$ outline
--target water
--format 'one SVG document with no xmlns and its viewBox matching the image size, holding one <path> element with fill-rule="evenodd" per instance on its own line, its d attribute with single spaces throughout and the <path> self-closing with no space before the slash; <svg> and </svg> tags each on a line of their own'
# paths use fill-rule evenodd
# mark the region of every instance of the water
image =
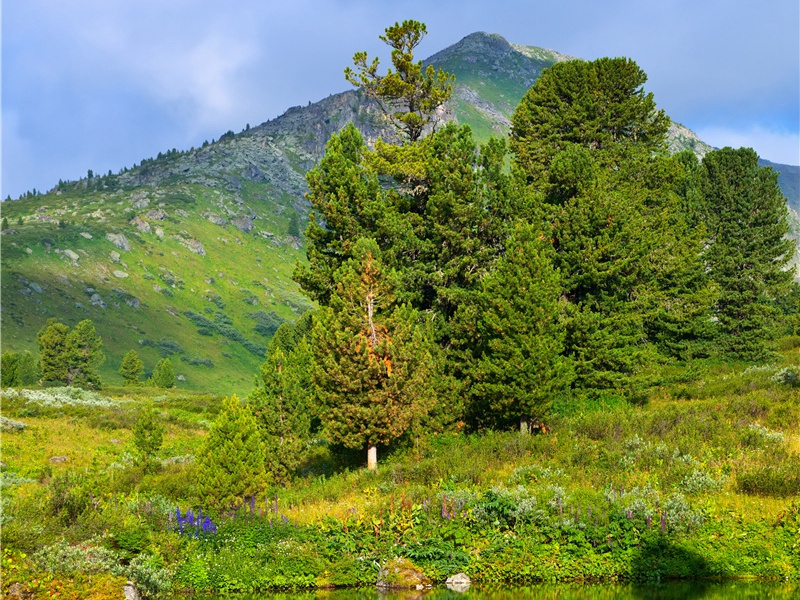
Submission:
<svg viewBox="0 0 800 600">
<path fill-rule="evenodd" d="M 543 584 L 512 588 L 471 588 L 468 592 L 460 593 L 441 588 L 424 592 L 408 591 L 384 593 L 370 588 L 351 590 L 320 590 L 312 592 L 293 592 L 241 595 L 220 595 L 196 597 L 196 600 L 220 600 L 224 598 L 234 600 L 518 600 L 714 600 L 755 600 L 766 599 L 789 600 L 800 598 L 800 584 L 775 582 L 732 582 L 680 581 L 657 584 Z"/>
</svg>

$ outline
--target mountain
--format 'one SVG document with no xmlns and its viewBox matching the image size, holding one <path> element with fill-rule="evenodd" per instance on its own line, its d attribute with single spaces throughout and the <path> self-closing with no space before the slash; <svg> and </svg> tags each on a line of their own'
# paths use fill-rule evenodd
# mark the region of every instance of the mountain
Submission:
<svg viewBox="0 0 800 600">
<path fill-rule="evenodd" d="M 352 120 L 369 141 L 396 135 L 376 106 L 356 91 L 347 91 L 303 107 L 293 107 L 275 119 L 237 133 L 230 131 L 211 143 L 185 151 L 169 150 L 128 169 L 71 182 L 61 182 L 51 191 L 3 203 L 2 209 L 11 226 L 2 232 L 2 349 L 15 351 L 35 349 L 36 334 L 50 316 L 72 325 L 85 318 L 92 319 L 103 339 L 108 357 L 101 374 L 107 383 L 122 383 L 117 371 L 124 353 L 136 348 L 149 370 L 164 356 L 170 356 L 184 388 L 248 394 L 270 336 L 282 321 L 292 321 L 312 306 L 290 278 L 294 263 L 304 259 L 302 233 L 309 208 L 304 173 L 318 161 L 330 136 Z M 470 124 L 478 141 L 508 131 L 510 117 L 518 101 L 544 68 L 571 57 L 546 49 L 511 44 L 498 35 L 474 33 L 425 61 L 457 74 L 454 96 L 439 117 Z M 691 149 L 701 155 L 711 149 L 685 127 L 675 124 L 670 131 L 670 149 Z"/>
</svg>

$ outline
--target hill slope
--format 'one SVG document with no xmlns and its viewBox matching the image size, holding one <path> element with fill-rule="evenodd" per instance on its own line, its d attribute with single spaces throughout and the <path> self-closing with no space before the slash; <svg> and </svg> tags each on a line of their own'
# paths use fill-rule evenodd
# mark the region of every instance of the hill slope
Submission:
<svg viewBox="0 0 800 600">
<path fill-rule="evenodd" d="M 395 135 L 377 108 L 355 91 L 347 91 L 306 106 L 291 108 L 280 117 L 234 135 L 231 130 L 209 145 L 183 152 L 173 150 L 118 173 L 60 184 L 50 192 L 3 204 L 3 214 L 11 224 L 2 234 L 2 350 L 34 350 L 37 330 L 53 315 L 72 326 L 84 318 L 92 318 L 104 340 L 108 358 L 101 376 L 110 383 L 122 382 L 116 372 L 124 353 L 137 348 L 149 370 L 163 356 L 171 356 L 182 387 L 247 394 L 272 331 L 284 320 L 292 320 L 312 306 L 290 278 L 294 263 L 304 258 L 302 233 L 308 210 L 304 173 L 318 161 L 330 136 L 352 120 L 370 141 Z M 470 124 L 479 140 L 507 132 L 513 108 L 544 68 L 570 57 L 542 48 L 512 45 L 499 36 L 475 32 L 426 61 L 457 74 L 454 97 L 440 117 Z M 701 155 L 710 148 L 684 127 L 675 124 L 671 131 L 671 150 L 689 148 Z"/>
</svg>

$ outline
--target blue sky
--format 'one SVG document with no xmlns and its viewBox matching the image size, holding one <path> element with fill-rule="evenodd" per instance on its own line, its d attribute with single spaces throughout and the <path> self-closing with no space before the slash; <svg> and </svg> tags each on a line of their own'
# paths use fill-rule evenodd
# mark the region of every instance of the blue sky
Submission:
<svg viewBox="0 0 800 600">
<path fill-rule="evenodd" d="M 689 127 L 714 146 L 752 146 L 764 158 L 781 163 L 800 164 L 800 10 L 797 0 L 661 0 L 657 2 L 626 0 L 451 1 L 313 0 L 4 0 L 2 12 L 2 198 L 15 197 L 29 189 L 48 190 L 61 179 L 78 179 L 90 169 L 100 173 L 119 169 L 171 148 L 184 149 L 278 116 L 291 106 L 307 104 L 348 88 L 342 73 L 357 50 L 388 57 L 378 38 L 386 26 L 409 17 L 427 23 L 429 34 L 418 51 L 421 59 L 478 30 L 501 34 L 512 43 L 541 46 L 586 59 L 608 56 L 631 56 L 650 76 L 646 87 L 671 117 Z"/>
</svg>

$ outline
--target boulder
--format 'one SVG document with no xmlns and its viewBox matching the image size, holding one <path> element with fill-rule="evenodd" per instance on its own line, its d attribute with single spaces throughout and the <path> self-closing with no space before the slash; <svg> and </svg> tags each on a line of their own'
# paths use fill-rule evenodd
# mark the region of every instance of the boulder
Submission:
<svg viewBox="0 0 800 600">
<path fill-rule="evenodd" d="M 156 209 L 147 212 L 145 216 L 147 219 L 154 220 L 163 220 L 167 218 L 168 214 L 164 211 L 160 209 Z"/>
<path fill-rule="evenodd" d="M 235 218 L 230 221 L 235 227 L 244 233 L 249 233 L 254 227 L 252 219 L 246 218 Z"/>
<path fill-rule="evenodd" d="M 379 571 L 376 586 L 380 589 L 409 589 L 420 590 L 427 589 L 432 587 L 432 581 L 417 567 L 412 562 L 406 558 L 396 558 L 387 562 Z"/>
<path fill-rule="evenodd" d="M 128 277 L 128 273 L 118 270 L 113 270 L 113 275 L 118 278 L 126 278 Z"/>
<path fill-rule="evenodd" d="M 122 250 L 126 251 L 130 251 L 131 247 L 129 242 L 126 237 L 122 234 L 114 233 L 107 233 L 105 237 L 109 241 L 116 247 Z"/>
<path fill-rule="evenodd" d="M 81 232 L 81 234 L 80 235 L 86 239 L 93 239 L 93 237 L 90 233 L 86 232 Z"/>
<path fill-rule="evenodd" d="M 73 261 L 77 261 L 80 257 L 77 253 L 71 250 L 67 249 L 63 251 L 63 254 Z"/>
<path fill-rule="evenodd" d="M 151 230 L 150 224 L 137 216 L 130 221 L 130 224 L 134 225 L 140 232 L 150 234 Z"/>
<path fill-rule="evenodd" d="M 128 581 L 123 587 L 123 593 L 125 600 L 140 600 L 140 595 L 135 585 L 132 581 Z"/>
<path fill-rule="evenodd" d="M 469 577 L 462 572 L 451 576 L 445 582 L 448 589 L 458 592 L 465 592 L 471 587 L 471 581 Z"/>
</svg>

